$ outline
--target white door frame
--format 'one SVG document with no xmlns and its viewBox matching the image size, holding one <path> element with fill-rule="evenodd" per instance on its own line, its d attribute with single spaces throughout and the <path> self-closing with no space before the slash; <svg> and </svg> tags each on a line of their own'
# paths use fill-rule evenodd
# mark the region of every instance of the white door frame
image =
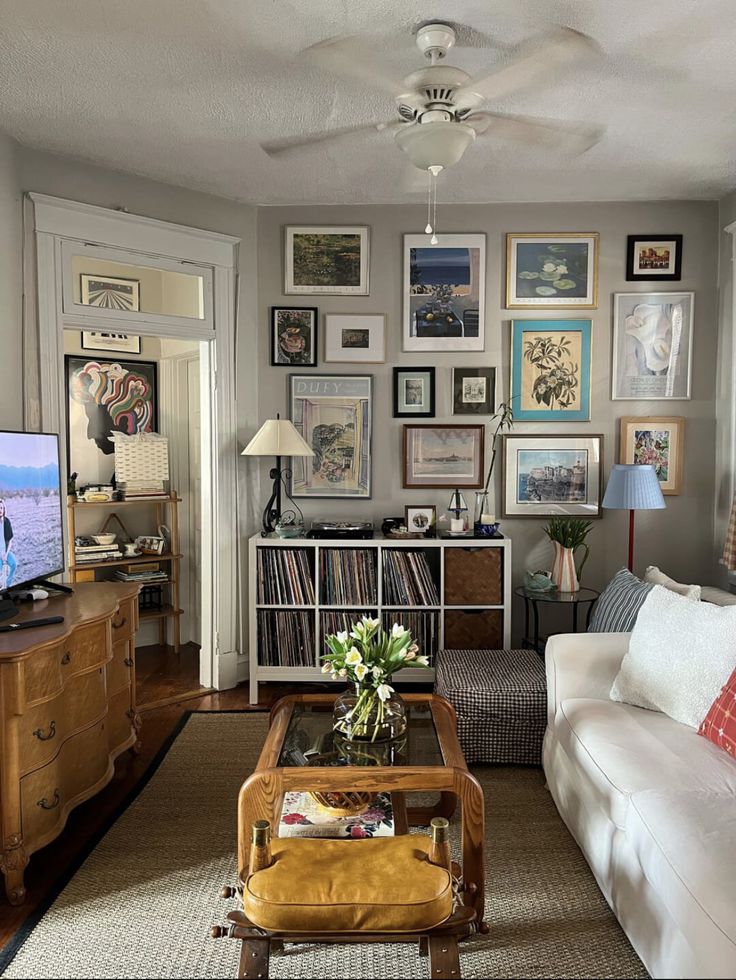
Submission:
<svg viewBox="0 0 736 980">
<path fill-rule="evenodd" d="M 201 348 L 202 394 L 202 655 L 200 663 L 200 684 L 221 689 L 236 686 L 238 651 L 238 588 L 237 535 L 233 533 L 233 516 L 236 512 L 236 477 L 235 334 L 236 288 L 239 239 L 233 237 L 31 192 L 37 259 L 38 343 L 40 382 L 40 429 L 60 435 L 63 476 L 66 480 L 66 415 L 63 348 L 63 329 L 71 327 L 106 330 L 205 341 Z M 63 241 L 120 249 L 125 260 L 134 265 L 136 253 L 206 267 L 212 271 L 211 318 L 182 322 L 182 318 L 141 315 L 137 322 L 115 320 L 109 314 L 96 320 L 64 312 Z"/>
</svg>

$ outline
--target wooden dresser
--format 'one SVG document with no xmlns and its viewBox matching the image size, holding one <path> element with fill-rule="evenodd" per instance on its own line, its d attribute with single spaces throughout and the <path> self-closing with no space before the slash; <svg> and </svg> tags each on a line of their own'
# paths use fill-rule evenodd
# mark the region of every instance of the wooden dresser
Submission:
<svg viewBox="0 0 736 980">
<path fill-rule="evenodd" d="M 53 615 L 65 616 L 62 624 L 0 634 L 0 817 L 2 836 L 1 867 L 10 904 L 21 905 L 25 898 L 24 871 L 30 855 L 61 834 L 71 810 L 105 786 L 113 776 L 115 757 L 137 743 L 140 720 L 135 707 L 135 633 L 138 627 L 138 585 L 123 583 L 81 583 L 74 586 L 74 595 L 25 605 L 13 622 Z"/>
</svg>

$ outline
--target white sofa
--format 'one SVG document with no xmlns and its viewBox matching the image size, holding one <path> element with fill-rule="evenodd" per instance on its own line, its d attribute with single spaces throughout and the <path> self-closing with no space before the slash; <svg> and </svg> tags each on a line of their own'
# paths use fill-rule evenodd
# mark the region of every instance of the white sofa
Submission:
<svg viewBox="0 0 736 980">
<path fill-rule="evenodd" d="M 657 978 L 736 978 L 736 761 L 696 732 L 662 714 L 609 700 L 609 690 L 628 646 L 629 634 L 554 635 L 547 643 L 548 722 L 542 759 L 548 785 L 559 812 L 581 848 L 606 899 L 650 974 Z"/>
</svg>

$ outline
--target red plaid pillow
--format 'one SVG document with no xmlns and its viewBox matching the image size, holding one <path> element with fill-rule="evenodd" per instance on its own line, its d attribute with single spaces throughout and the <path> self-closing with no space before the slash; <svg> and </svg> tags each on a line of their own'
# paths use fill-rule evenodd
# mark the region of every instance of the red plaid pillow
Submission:
<svg viewBox="0 0 736 980">
<path fill-rule="evenodd" d="M 705 718 L 698 729 L 698 733 L 711 741 L 736 759 L 736 669 L 735 669 L 710 708 Z"/>
</svg>

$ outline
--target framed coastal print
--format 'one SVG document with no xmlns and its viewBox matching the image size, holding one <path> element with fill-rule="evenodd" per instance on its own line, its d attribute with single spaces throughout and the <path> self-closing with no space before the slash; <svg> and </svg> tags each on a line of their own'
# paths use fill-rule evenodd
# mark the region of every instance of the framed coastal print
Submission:
<svg viewBox="0 0 736 980">
<path fill-rule="evenodd" d="M 623 417 L 620 421 L 620 462 L 626 464 L 650 465 L 654 467 L 663 495 L 675 495 L 681 493 L 683 466 L 684 438 L 684 425 L 685 421 L 683 417 Z"/>
<path fill-rule="evenodd" d="M 131 435 L 141 432 L 157 432 L 157 366 L 155 362 L 114 360 L 67 355 L 65 359 L 67 395 L 67 446 L 69 473 L 77 472 L 77 485 L 109 483 L 115 469 L 114 442 L 111 434 L 116 431 Z"/>
<path fill-rule="evenodd" d="M 681 277 L 683 235 L 629 235 L 627 241 L 627 257 L 626 280 L 631 281 L 680 281 Z"/>
<path fill-rule="evenodd" d="M 597 309 L 599 234 L 562 233 L 558 234 L 507 234 L 507 262 L 506 307 L 510 309 L 570 308 Z"/>
<path fill-rule="evenodd" d="M 616 400 L 662 400 L 689 399 L 691 395 L 691 373 L 693 330 L 694 292 L 646 293 L 614 293 L 613 335 L 612 398 Z"/>
<path fill-rule="evenodd" d="M 109 310 L 120 310 L 130 312 L 140 311 L 140 281 L 133 279 L 94 275 L 82 273 L 80 276 L 81 292 L 80 300 L 81 304 Z"/>
<path fill-rule="evenodd" d="M 452 372 L 453 415 L 492 415 L 495 410 L 495 367 L 453 367 Z"/>
<path fill-rule="evenodd" d="M 141 340 L 140 336 L 118 333 L 91 331 L 81 331 L 81 347 L 85 350 L 141 354 Z"/>
<path fill-rule="evenodd" d="M 285 294 L 369 295 L 369 228 L 365 226 L 287 226 L 285 230 Z"/>
<path fill-rule="evenodd" d="M 291 494 L 296 497 L 347 498 L 369 498 L 371 494 L 372 380 L 371 375 L 294 375 L 289 376 L 291 419 L 297 430 L 314 452 L 314 457 L 294 457 L 292 461 Z"/>
<path fill-rule="evenodd" d="M 590 420 L 591 352 L 592 321 L 588 319 L 558 320 L 512 320 L 511 363 L 511 401 L 515 421 L 543 422 L 574 421 L 586 421 Z"/>
<path fill-rule="evenodd" d="M 484 351 L 485 289 L 486 264 L 485 255 L 486 236 L 482 234 L 454 235 L 439 235 L 434 246 L 426 234 L 405 234 L 404 239 L 404 329 L 403 350 L 429 352 Z"/>
<path fill-rule="evenodd" d="M 324 320 L 325 352 L 324 361 L 329 362 L 348 362 L 381 363 L 385 361 L 385 326 L 386 318 L 384 314 L 337 314 L 326 314 Z"/>
<path fill-rule="evenodd" d="M 427 367 L 405 368 L 393 367 L 393 418 L 407 417 L 435 418 L 435 367 Z"/>
<path fill-rule="evenodd" d="M 405 524 L 409 532 L 426 534 L 433 531 L 436 525 L 436 507 L 433 505 L 407 505 L 405 508 Z"/>
<path fill-rule="evenodd" d="M 318 309 L 313 307 L 271 307 L 271 365 L 276 366 L 317 366 Z"/>
<path fill-rule="evenodd" d="M 436 488 L 440 489 L 477 488 L 482 487 L 484 458 L 484 438 L 485 426 L 477 424 L 460 424 L 406 423 L 403 427 L 403 488 Z"/>
<path fill-rule="evenodd" d="M 599 435 L 562 435 L 547 437 L 536 434 L 525 435 L 509 434 L 503 436 L 503 517 L 545 517 L 558 515 L 592 517 L 600 516 L 602 482 L 601 477 L 603 436 Z"/>
</svg>

